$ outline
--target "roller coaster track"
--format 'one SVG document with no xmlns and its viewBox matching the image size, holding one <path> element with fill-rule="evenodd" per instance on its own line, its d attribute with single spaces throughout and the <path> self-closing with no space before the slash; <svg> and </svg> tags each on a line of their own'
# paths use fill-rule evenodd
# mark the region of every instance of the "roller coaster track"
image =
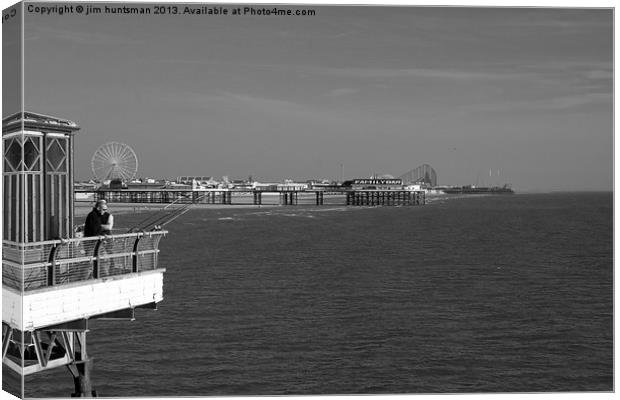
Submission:
<svg viewBox="0 0 620 400">
<path fill-rule="evenodd" d="M 437 175 L 435 170 L 431 166 L 427 164 L 423 164 L 412 170 L 404 174 L 399 177 L 403 182 L 403 184 L 425 183 L 431 186 L 437 186 Z"/>
</svg>

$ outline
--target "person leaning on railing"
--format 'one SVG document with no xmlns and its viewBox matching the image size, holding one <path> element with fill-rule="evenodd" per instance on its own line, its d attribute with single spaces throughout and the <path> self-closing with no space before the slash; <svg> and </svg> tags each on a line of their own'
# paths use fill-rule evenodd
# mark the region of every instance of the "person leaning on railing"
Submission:
<svg viewBox="0 0 620 400">
<path fill-rule="evenodd" d="M 114 222 L 113 217 L 107 210 L 108 208 L 105 200 L 98 200 L 92 211 L 87 215 L 84 226 L 84 237 L 107 235 L 111 234 Z"/>
<path fill-rule="evenodd" d="M 84 237 L 101 236 L 106 236 L 99 248 L 99 256 L 113 253 L 113 245 L 112 240 L 107 239 L 107 235 L 111 235 L 114 221 L 113 217 L 108 211 L 106 200 L 98 200 L 93 209 L 87 216 L 84 226 Z M 106 276 L 117 273 L 115 271 L 115 262 L 114 258 L 110 258 L 107 262 L 101 262 L 100 267 L 99 276 Z"/>
</svg>

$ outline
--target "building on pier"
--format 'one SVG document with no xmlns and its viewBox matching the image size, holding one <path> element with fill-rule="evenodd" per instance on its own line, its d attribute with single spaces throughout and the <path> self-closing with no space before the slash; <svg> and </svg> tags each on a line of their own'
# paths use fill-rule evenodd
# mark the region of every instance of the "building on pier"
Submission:
<svg viewBox="0 0 620 400">
<path fill-rule="evenodd" d="M 22 376 L 65 366 L 73 376 L 76 396 L 88 397 L 94 394 L 90 374 L 92 359 L 88 356 L 86 340 L 90 320 L 99 318 L 134 319 L 135 308 L 152 308 L 163 299 L 163 270 L 158 265 L 158 244 L 166 231 L 143 232 L 84 238 L 74 237 L 73 139 L 79 128 L 75 122 L 40 114 L 21 112 L 3 119 L 4 170 L 3 181 L 4 234 L 2 260 L 2 361 L 6 368 Z M 27 393 L 12 393 L 24 398 Z"/>
<path fill-rule="evenodd" d="M 403 186 L 403 183 L 401 179 L 368 178 L 366 179 L 362 178 L 360 179 L 355 179 L 346 181 L 341 185 L 345 188 L 348 188 L 352 190 L 402 190 Z"/>
<path fill-rule="evenodd" d="M 195 187 L 197 185 L 206 188 L 217 188 L 220 183 L 211 176 L 180 176 L 176 178 L 175 183 L 179 185 L 187 185 Z"/>
</svg>

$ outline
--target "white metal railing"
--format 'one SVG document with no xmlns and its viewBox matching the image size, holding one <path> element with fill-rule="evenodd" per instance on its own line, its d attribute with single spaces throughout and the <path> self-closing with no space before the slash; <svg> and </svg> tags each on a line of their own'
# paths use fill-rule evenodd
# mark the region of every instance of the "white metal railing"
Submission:
<svg viewBox="0 0 620 400">
<path fill-rule="evenodd" d="M 26 243 L 3 241 L 2 278 L 3 285 L 23 291 L 81 281 L 156 269 L 158 261 L 158 246 L 160 240 L 168 231 L 160 231 L 141 232 L 103 236 L 65 239 Z"/>
</svg>

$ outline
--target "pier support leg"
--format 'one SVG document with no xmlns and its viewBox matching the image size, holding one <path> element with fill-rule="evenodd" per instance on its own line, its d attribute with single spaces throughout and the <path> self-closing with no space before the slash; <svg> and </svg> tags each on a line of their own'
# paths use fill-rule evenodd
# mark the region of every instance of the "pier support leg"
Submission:
<svg viewBox="0 0 620 400">
<path fill-rule="evenodd" d="M 322 192 L 318 192 L 317 190 L 316 195 L 316 204 L 317 206 L 325 204 L 324 203 L 324 197 Z"/>
<path fill-rule="evenodd" d="M 92 388 L 91 375 L 93 360 L 88 357 L 86 349 L 86 332 L 75 332 L 74 335 L 79 343 L 79 347 L 80 351 L 75 350 L 75 361 L 67 366 L 73 376 L 75 391 L 70 397 L 96 397 L 96 393 Z"/>
<path fill-rule="evenodd" d="M 96 392 L 92 388 L 91 376 L 92 364 L 92 359 L 88 359 L 88 360 L 77 362 L 69 368 L 73 375 L 74 382 L 75 392 L 71 394 L 71 397 L 96 397 Z"/>
</svg>

